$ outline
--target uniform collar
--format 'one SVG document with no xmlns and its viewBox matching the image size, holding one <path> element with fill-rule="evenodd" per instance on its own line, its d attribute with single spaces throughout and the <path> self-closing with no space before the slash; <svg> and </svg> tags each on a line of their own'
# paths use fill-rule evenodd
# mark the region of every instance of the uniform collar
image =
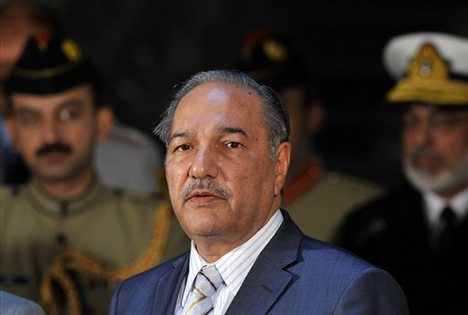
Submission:
<svg viewBox="0 0 468 315">
<path fill-rule="evenodd" d="M 313 161 L 298 172 L 296 176 L 284 187 L 283 192 L 283 203 L 287 205 L 292 203 L 298 198 L 303 195 L 305 191 L 306 191 L 316 183 L 323 174 L 324 170 L 322 164 L 317 161 Z"/>
<path fill-rule="evenodd" d="M 86 193 L 81 196 L 71 200 L 65 200 L 57 198 L 53 198 L 44 192 L 35 180 L 31 180 L 26 189 L 26 193 L 29 199 L 35 204 L 37 208 L 50 214 L 60 215 L 64 216 L 75 213 L 81 210 L 89 209 L 91 204 L 95 203 L 97 198 L 106 188 L 96 181 L 95 180 Z"/>
</svg>

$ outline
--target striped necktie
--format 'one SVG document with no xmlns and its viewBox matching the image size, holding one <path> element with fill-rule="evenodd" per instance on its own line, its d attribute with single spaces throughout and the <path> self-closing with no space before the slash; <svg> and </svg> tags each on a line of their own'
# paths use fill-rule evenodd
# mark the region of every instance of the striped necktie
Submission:
<svg viewBox="0 0 468 315">
<path fill-rule="evenodd" d="M 210 266 L 205 266 L 200 270 L 195 279 L 193 287 L 186 304 L 184 314 L 187 315 L 207 315 L 213 313 L 213 302 L 211 297 L 224 282 L 220 274 L 214 264 Z"/>
</svg>

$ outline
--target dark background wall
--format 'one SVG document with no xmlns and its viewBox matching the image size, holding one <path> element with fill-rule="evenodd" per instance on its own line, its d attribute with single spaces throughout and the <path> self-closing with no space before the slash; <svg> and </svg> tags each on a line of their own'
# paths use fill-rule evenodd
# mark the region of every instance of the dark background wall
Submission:
<svg viewBox="0 0 468 315">
<path fill-rule="evenodd" d="M 398 132 L 393 116 L 387 114 L 381 104 L 385 93 L 393 84 L 385 72 L 381 60 L 382 48 L 391 37 L 403 33 L 418 31 L 439 31 L 468 36 L 468 3 L 461 1 L 434 0 L 416 1 L 382 1 L 360 0 L 348 1 L 326 0 L 198 0 L 175 0 L 171 1 L 139 0 L 44 0 L 57 8 L 63 18 L 67 30 L 89 47 L 107 80 L 106 93 L 108 102 L 113 105 L 120 120 L 149 133 L 168 102 L 173 86 L 195 71 L 216 68 L 231 68 L 235 66 L 242 37 L 251 28 L 276 28 L 289 33 L 318 83 L 328 110 L 327 121 L 318 140 L 318 146 L 329 166 L 391 185 L 399 179 L 398 148 Z"/>
</svg>

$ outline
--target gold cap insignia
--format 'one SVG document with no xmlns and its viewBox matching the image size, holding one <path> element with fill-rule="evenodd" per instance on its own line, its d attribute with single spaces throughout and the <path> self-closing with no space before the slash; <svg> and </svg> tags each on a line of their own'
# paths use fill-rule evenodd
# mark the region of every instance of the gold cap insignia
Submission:
<svg viewBox="0 0 468 315">
<path fill-rule="evenodd" d="M 80 60 L 82 55 L 80 50 L 77 44 L 74 40 L 69 39 L 62 41 L 62 50 L 65 55 L 70 61 L 75 62 Z"/>
<path fill-rule="evenodd" d="M 412 59 L 406 76 L 398 82 L 396 86 L 387 94 L 387 100 L 391 102 L 418 102 L 445 105 L 468 105 L 468 83 L 450 77 L 448 62 L 444 60 L 432 44 L 426 42 L 421 48 L 416 56 Z"/>
<path fill-rule="evenodd" d="M 266 40 L 263 44 L 263 50 L 266 56 L 270 59 L 277 62 L 284 61 L 287 57 L 288 56 L 286 48 L 278 41 L 276 40 Z"/>
<path fill-rule="evenodd" d="M 448 69 L 447 64 L 437 52 L 434 46 L 430 44 L 425 44 L 421 49 L 419 53 L 413 60 L 410 66 L 409 77 L 418 78 L 428 78 L 432 77 L 440 79 L 446 79 L 448 76 Z"/>
</svg>

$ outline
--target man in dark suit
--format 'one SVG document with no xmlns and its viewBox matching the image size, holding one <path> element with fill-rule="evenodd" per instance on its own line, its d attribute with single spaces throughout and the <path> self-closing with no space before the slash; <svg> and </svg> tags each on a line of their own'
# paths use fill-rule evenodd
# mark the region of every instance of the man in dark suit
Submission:
<svg viewBox="0 0 468 315">
<path fill-rule="evenodd" d="M 350 215 L 343 224 L 337 243 L 391 273 L 398 280 L 406 294 L 411 314 L 415 315 L 448 314 L 468 314 L 468 97 L 468 39 L 437 33 L 416 33 L 396 37 L 389 42 L 384 51 L 385 63 L 390 73 L 399 80 L 387 96 L 390 106 L 401 108 L 403 121 L 402 138 L 402 164 L 408 182 L 398 190 L 372 202 Z"/>
<path fill-rule="evenodd" d="M 223 71 L 200 72 L 190 78 L 176 93 L 155 133 L 167 144 L 166 175 L 172 204 L 177 217 L 187 235 L 192 239 L 191 251 L 168 262 L 126 281 L 115 290 L 110 314 L 349 314 L 407 314 L 406 301 L 397 283 L 385 272 L 337 248 L 304 236 L 285 211 L 280 210 L 281 194 L 290 160 L 289 125 L 288 115 L 277 95 L 271 89 L 260 85 L 242 72 Z"/>
</svg>

